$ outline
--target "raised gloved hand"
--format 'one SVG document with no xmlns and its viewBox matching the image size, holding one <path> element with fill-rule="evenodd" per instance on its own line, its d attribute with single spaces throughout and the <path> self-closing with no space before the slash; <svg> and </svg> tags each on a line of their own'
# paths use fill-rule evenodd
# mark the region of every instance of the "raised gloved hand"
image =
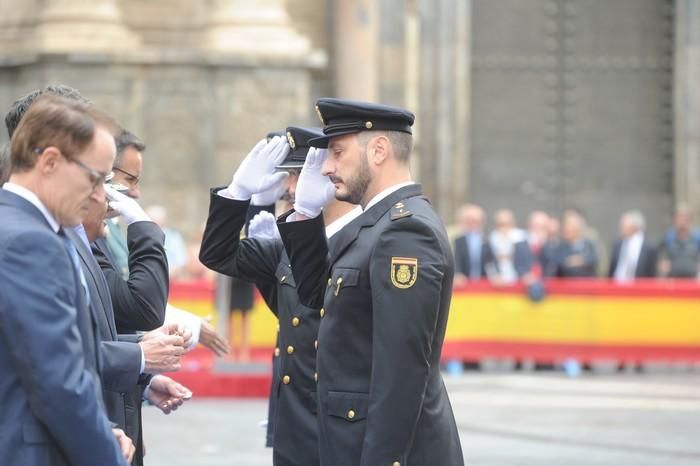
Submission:
<svg viewBox="0 0 700 466">
<path fill-rule="evenodd" d="M 288 175 L 285 171 L 276 171 L 275 167 L 281 163 L 289 152 L 289 146 L 285 138 L 277 136 L 273 138 L 268 142 L 264 139 L 257 144 L 244 159 L 236 171 L 230 184 L 227 189 L 227 194 L 235 200 L 249 200 L 253 194 L 261 193 L 279 185 Z"/>
<path fill-rule="evenodd" d="M 248 227 L 248 238 L 261 239 L 279 239 L 280 237 L 279 231 L 276 224 L 276 219 L 274 215 L 267 211 L 261 211 L 250 220 Z"/>
<path fill-rule="evenodd" d="M 296 187 L 294 208 L 298 213 L 310 218 L 317 217 L 325 206 L 334 198 L 335 192 L 335 187 L 328 177 L 322 174 L 322 166 L 327 156 L 327 150 L 314 148 L 310 148 L 303 167 Z"/>
<path fill-rule="evenodd" d="M 119 213 L 126 223 L 128 225 L 140 221 L 151 221 L 151 219 L 145 212 L 136 200 L 119 192 L 108 184 L 105 184 L 105 193 L 108 200 L 108 204 L 110 208 Z"/>
<path fill-rule="evenodd" d="M 251 205 L 262 206 L 267 206 L 275 203 L 281 198 L 285 191 L 286 185 L 285 187 L 286 176 L 281 176 L 279 181 L 266 190 L 261 192 L 252 194 L 251 201 Z"/>
</svg>

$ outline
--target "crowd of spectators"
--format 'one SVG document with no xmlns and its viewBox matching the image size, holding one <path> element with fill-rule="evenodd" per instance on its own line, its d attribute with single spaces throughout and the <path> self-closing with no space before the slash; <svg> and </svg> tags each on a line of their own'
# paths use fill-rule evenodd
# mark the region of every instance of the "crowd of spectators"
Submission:
<svg viewBox="0 0 700 466">
<path fill-rule="evenodd" d="M 677 278 L 700 279 L 700 231 L 693 229 L 691 210 L 685 205 L 678 206 L 671 226 L 657 243 L 646 234 L 646 222 L 642 213 L 634 210 L 623 213 L 619 221 L 619 236 L 607 249 L 583 214 L 575 209 L 567 209 L 560 219 L 538 210 L 529 215 L 526 229 L 518 228 L 512 210 L 498 209 L 492 216 L 493 230 L 486 231 L 486 214 L 480 206 L 466 203 L 459 209 L 457 219 L 458 230 L 453 242 L 455 258 L 455 285 L 460 286 L 472 281 L 486 279 L 494 285 L 506 285 L 520 282 L 531 284 L 550 277 L 567 278 L 605 277 L 620 283 L 633 281 L 638 278 Z"/>
</svg>

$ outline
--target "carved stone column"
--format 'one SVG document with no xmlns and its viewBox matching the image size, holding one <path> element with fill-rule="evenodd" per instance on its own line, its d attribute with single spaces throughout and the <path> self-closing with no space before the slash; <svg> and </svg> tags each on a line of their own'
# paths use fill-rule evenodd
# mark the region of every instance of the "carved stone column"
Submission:
<svg viewBox="0 0 700 466">
<path fill-rule="evenodd" d="M 38 14 L 36 30 L 32 40 L 32 48 L 44 52 L 105 51 L 109 51 L 129 49 L 136 47 L 139 42 L 138 37 L 124 25 L 122 16 L 117 0 L 46 0 L 45 8 Z"/>
<path fill-rule="evenodd" d="M 700 80 L 700 4 L 695 0 L 676 0 L 675 5 L 676 14 L 674 84 L 675 118 L 674 191 L 676 203 L 689 203 L 697 217 L 700 213 L 700 187 L 697 182 L 700 175 L 700 92 L 697 85 Z"/>
<path fill-rule="evenodd" d="M 308 39 L 293 29 L 291 25 L 284 0 L 214 0 L 209 19 L 203 37 L 203 47 L 210 50 L 237 54 L 254 57 L 261 56 L 274 56 L 296 58 L 307 55 L 310 50 L 310 44 Z"/>
</svg>

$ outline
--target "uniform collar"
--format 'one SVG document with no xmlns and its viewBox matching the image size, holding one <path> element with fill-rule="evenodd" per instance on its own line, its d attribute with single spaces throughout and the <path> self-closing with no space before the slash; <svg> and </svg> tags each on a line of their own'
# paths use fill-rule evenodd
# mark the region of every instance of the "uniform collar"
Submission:
<svg viewBox="0 0 700 466">
<path fill-rule="evenodd" d="M 365 211 L 367 210 L 394 192 L 406 186 L 416 184 L 412 181 L 410 181 L 391 186 L 376 195 L 369 201 L 364 209 Z"/>
</svg>

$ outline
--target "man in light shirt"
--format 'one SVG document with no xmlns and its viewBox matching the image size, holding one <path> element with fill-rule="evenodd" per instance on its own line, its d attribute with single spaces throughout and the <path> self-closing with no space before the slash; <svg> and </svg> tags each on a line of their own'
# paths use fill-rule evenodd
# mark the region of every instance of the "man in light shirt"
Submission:
<svg viewBox="0 0 700 466">
<path fill-rule="evenodd" d="M 656 250 L 645 235 L 645 220 L 640 211 L 629 211 L 622 215 L 619 226 L 620 238 L 613 246 L 609 273 L 609 277 L 620 283 L 633 281 L 637 277 L 656 277 L 656 265 L 657 257 Z"/>
</svg>

